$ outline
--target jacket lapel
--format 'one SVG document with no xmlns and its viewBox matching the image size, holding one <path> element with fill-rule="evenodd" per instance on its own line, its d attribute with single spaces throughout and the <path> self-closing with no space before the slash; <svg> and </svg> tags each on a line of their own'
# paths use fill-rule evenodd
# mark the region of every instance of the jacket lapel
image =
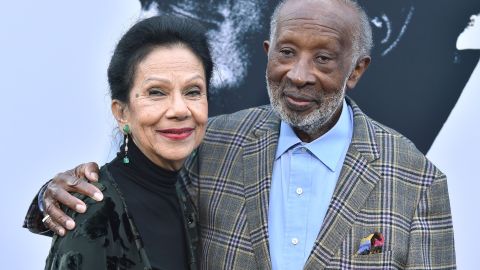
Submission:
<svg viewBox="0 0 480 270">
<path fill-rule="evenodd" d="M 246 204 L 246 212 L 249 231 L 258 267 L 258 269 L 271 269 L 271 261 L 269 253 L 268 238 L 268 225 L 267 227 L 269 193 L 271 185 L 274 159 L 278 142 L 280 122 L 279 118 L 270 110 L 264 120 L 257 124 L 250 134 L 243 147 L 244 177 L 244 184 Z"/>
<path fill-rule="evenodd" d="M 349 232 L 359 213 L 380 177 L 377 171 L 372 167 L 371 163 L 379 157 L 378 147 L 375 141 L 375 131 L 372 123 L 351 99 L 347 98 L 347 102 L 352 107 L 354 118 L 354 134 L 345 159 L 342 170 L 333 195 L 323 224 L 316 241 L 312 252 L 305 266 L 305 269 L 324 269 L 338 250 L 341 244 Z"/>
</svg>

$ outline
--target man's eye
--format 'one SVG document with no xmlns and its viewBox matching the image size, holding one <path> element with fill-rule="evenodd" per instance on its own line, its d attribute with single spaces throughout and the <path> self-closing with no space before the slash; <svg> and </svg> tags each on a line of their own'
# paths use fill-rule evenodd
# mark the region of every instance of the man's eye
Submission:
<svg viewBox="0 0 480 270">
<path fill-rule="evenodd" d="M 280 53 L 284 56 L 285 56 L 289 57 L 294 55 L 294 51 L 292 49 L 288 48 L 284 48 L 280 50 Z"/>
<path fill-rule="evenodd" d="M 328 56 L 322 55 L 320 55 L 316 57 L 316 61 L 319 63 L 323 63 L 321 64 L 328 63 L 331 59 L 332 61 L 332 58 Z"/>
</svg>

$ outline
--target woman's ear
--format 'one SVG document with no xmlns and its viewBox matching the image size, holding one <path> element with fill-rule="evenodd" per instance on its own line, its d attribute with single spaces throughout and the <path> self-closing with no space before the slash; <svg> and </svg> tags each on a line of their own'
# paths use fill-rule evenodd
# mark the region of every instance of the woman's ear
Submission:
<svg viewBox="0 0 480 270">
<path fill-rule="evenodd" d="M 122 128 L 127 122 L 128 124 L 128 109 L 125 103 L 122 102 L 116 99 L 113 99 L 111 105 L 111 110 L 117 122 L 119 127 Z"/>
</svg>

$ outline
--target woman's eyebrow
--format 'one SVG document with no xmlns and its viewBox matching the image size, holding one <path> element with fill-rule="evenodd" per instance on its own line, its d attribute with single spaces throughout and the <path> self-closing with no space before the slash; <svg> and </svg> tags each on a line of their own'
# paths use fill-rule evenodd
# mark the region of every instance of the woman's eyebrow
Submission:
<svg viewBox="0 0 480 270">
<path fill-rule="evenodd" d="M 203 80 L 205 79 L 201 76 L 197 74 L 190 77 L 190 78 L 185 81 L 190 82 L 198 79 Z"/>
<path fill-rule="evenodd" d="M 171 81 L 167 79 L 159 77 L 150 77 L 146 79 L 143 82 L 143 84 L 153 81 L 159 81 L 165 83 L 170 83 Z"/>
</svg>

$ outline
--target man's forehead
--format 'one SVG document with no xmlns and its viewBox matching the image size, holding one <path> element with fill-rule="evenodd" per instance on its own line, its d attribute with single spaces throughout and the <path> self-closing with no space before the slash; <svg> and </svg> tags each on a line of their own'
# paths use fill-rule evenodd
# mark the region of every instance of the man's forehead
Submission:
<svg viewBox="0 0 480 270">
<path fill-rule="evenodd" d="M 277 23 L 275 39 L 274 43 L 291 42 L 298 42 L 316 48 L 319 46 L 333 46 L 333 48 L 351 48 L 355 29 L 354 23 L 356 20 L 356 14 L 351 7 L 347 6 L 337 0 L 290 0 L 284 4 L 277 17 Z"/>
<path fill-rule="evenodd" d="M 277 22 L 281 24 L 296 21 L 304 21 L 305 23 L 316 24 L 320 24 L 325 27 L 329 27 L 338 31 L 350 31 L 353 25 L 352 18 L 356 15 L 351 8 L 337 0 L 291 0 L 286 2 L 280 11 L 277 20 Z"/>
</svg>

